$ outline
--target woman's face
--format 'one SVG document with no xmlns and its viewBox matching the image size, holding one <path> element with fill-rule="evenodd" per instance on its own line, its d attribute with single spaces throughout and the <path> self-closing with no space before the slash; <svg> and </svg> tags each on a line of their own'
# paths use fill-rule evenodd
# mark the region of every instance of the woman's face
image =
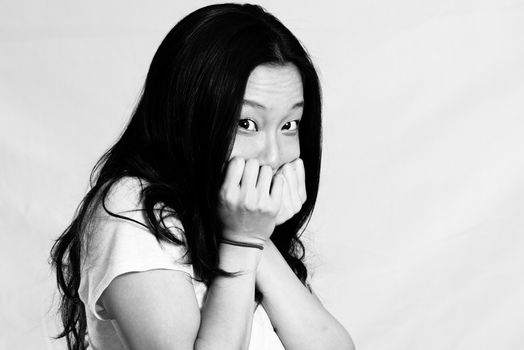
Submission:
<svg viewBox="0 0 524 350">
<path fill-rule="evenodd" d="M 293 161 L 300 156 L 299 134 L 298 127 L 303 113 L 303 89 L 300 74 L 295 65 L 291 64 L 284 65 L 260 65 L 253 70 L 248 79 L 241 111 L 238 128 L 230 158 L 239 157 L 246 159 L 253 158 L 257 159 L 261 165 L 271 165 L 274 174 L 283 164 Z"/>
</svg>

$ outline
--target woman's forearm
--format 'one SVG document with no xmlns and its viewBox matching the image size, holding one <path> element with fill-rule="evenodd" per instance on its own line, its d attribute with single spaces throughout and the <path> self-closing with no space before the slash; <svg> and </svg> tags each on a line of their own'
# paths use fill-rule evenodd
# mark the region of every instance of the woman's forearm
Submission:
<svg viewBox="0 0 524 350">
<path fill-rule="evenodd" d="M 200 327 L 195 345 L 195 349 L 201 350 L 206 349 L 247 349 L 249 343 L 254 307 L 255 278 L 257 267 L 261 257 L 261 251 L 257 249 L 233 246 L 222 243 L 219 249 L 220 261 L 219 267 L 228 272 L 242 271 L 240 275 L 235 277 L 216 277 L 209 287 L 202 311 Z"/>
<path fill-rule="evenodd" d="M 354 349 L 351 338 L 344 328 L 322 305 L 318 299 L 301 283 L 273 244 L 268 241 L 258 268 L 256 279 L 256 285 L 263 294 L 264 298 L 262 303 L 278 335 L 286 349 L 292 350 L 297 349 L 303 350 L 316 349 L 346 349 L 350 350 Z"/>
</svg>

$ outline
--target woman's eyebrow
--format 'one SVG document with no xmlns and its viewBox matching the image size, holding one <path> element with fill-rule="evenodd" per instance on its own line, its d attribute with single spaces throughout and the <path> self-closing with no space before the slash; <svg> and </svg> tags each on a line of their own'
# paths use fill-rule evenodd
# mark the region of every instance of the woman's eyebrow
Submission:
<svg viewBox="0 0 524 350">
<path fill-rule="evenodd" d="M 244 99 L 243 102 L 244 105 L 251 106 L 251 107 L 265 110 L 267 109 L 266 106 L 263 105 L 255 101 L 247 99 Z M 293 109 L 302 108 L 304 104 L 304 101 L 301 101 L 296 103 L 290 108 Z"/>
<path fill-rule="evenodd" d="M 304 101 L 301 101 L 296 103 L 292 106 L 291 110 L 292 109 L 302 108 L 304 105 Z"/>
</svg>

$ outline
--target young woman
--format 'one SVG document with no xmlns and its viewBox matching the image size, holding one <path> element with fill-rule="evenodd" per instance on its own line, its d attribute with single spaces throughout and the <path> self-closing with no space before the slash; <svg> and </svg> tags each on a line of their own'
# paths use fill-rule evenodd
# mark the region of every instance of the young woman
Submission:
<svg viewBox="0 0 524 350">
<path fill-rule="evenodd" d="M 166 36 L 152 60 L 141 98 L 124 133 L 93 169 L 92 187 L 83 200 L 72 223 L 56 242 L 52 250 L 52 258 L 62 296 L 60 307 L 64 329 L 58 337 L 65 337 L 70 349 L 202 349 L 353 349 L 350 335 L 326 310 L 308 287 L 303 246 L 299 238 L 313 211 L 318 189 L 321 153 L 321 101 L 318 77 L 308 55 L 293 34 L 272 15 L 253 5 L 223 4 L 201 8 L 181 20 Z"/>
</svg>

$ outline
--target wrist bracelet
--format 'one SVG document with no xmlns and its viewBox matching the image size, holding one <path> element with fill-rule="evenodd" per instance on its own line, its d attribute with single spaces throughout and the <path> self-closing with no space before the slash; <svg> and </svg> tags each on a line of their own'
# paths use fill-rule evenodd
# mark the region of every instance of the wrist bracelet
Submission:
<svg viewBox="0 0 524 350">
<path fill-rule="evenodd" d="M 223 238 L 221 238 L 217 240 L 219 243 L 223 243 L 236 246 L 244 247 L 255 248 L 261 250 L 263 250 L 265 246 L 261 245 L 252 243 L 242 242 L 230 240 Z"/>
</svg>

